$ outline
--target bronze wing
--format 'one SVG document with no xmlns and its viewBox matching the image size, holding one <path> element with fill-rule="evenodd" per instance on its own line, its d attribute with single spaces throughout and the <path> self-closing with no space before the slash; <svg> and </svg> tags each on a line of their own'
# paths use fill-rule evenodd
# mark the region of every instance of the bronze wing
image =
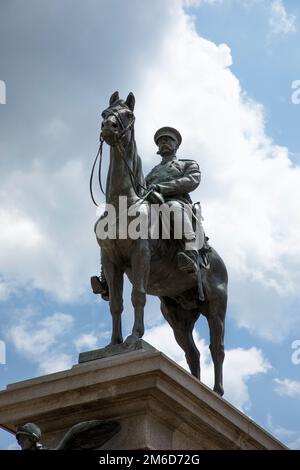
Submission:
<svg viewBox="0 0 300 470">
<path fill-rule="evenodd" d="M 82 450 L 97 449 L 119 432 L 121 426 L 119 422 L 115 421 L 109 421 L 93 420 L 91 421 L 86 421 L 75 425 L 69 429 L 60 442 L 54 450 Z"/>
</svg>

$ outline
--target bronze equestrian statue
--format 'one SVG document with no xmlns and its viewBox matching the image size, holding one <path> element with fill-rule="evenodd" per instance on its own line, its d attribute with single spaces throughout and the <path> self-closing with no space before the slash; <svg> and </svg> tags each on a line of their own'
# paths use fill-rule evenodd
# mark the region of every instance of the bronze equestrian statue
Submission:
<svg viewBox="0 0 300 470">
<path fill-rule="evenodd" d="M 108 299 L 112 318 L 112 330 L 111 345 L 123 343 L 121 317 L 123 309 L 123 280 L 125 272 L 132 284 L 132 302 L 134 309 L 134 323 L 131 335 L 125 341 L 130 342 L 142 337 L 144 333 L 144 309 L 147 294 L 158 296 L 161 302 L 161 312 L 172 328 L 176 341 L 183 350 L 192 374 L 200 380 L 200 355 L 193 338 L 194 324 L 202 313 L 207 318 L 210 332 L 210 348 L 214 365 L 215 378 L 214 391 L 222 396 L 224 392 L 223 385 L 222 369 L 224 357 L 224 326 L 227 303 L 227 290 L 228 278 L 225 265 L 218 253 L 208 244 L 201 225 L 201 214 L 194 209 L 189 194 L 200 184 L 200 171 L 197 163 L 192 160 L 178 160 L 175 153 L 181 142 L 181 137 L 178 131 L 169 127 L 160 128 L 155 135 L 155 141 L 158 146 L 162 161 L 144 179 L 141 160 L 138 155 L 134 132 L 134 114 L 135 98 L 131 92 L 125 101 L 120 99 L 117 91 L 110 98 L 109 105 L 102 113 L 102 121 L 99 153 L 101 162 L 103 141 L 110 145 L 110 161 L 106 184 L 106 211 L 95 224 L 96 237 L 101 249 L 101 257 L 103 269 L 102 277 L 93 276 L 91 280 L 93 291 Z M 156 238 L 150 236 L 130 237 L 130 228 L 136 218 L 136 211 L 133 215 L 132 208 L 138 209 L 139 216 L 146 226 L 150 235 L 153 228 L 151 216 L 153 207 L 158 204 L 167 205 L 173 212 L 173 220 L 180 211 L 183 216 L 184 228 L 181 240 Z M 103 236 L 103 223 L 112 207 L 117 215 L 114 226 L 114 236 Z M 127 211 L 126 228 L 121 214 Z M 160 235 L 163 225 L 160 217 Z M 193 230 L 197 221 L 197 231 Z"/>
</svg>

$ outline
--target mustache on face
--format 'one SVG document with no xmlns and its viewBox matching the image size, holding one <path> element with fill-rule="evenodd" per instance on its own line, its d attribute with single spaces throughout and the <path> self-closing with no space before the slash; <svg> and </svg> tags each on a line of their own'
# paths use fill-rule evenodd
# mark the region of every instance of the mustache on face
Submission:
<svg viewBox="0 0 300 470">
<path fill-rule="evenodd" d="M 173 149 L 173 146 L 170 144 L 162 144 L 159 148 L 161 149 L 159 150 L 166 149 L 164 148 L 169 149 Z"/>
</svg>

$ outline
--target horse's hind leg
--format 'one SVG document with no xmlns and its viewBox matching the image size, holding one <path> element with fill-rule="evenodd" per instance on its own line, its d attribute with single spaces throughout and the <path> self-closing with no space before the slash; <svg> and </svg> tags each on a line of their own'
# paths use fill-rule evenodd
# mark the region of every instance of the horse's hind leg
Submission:
<svg viewBox="0 0 300 470">
<path fill-rule="evenodd" d="M 193 339 L 193 331 L 194 325 L 200 314 L 195 310 L 186 310 L 172 300 L 165 298 L 161 298 L 161 308 L 163 315 L 172 328 L 177 343 L 183 350 L 185 354 L 186 360 L 191 372 L 191 374 L 200 380 L 200 354 Z"/>
<path fill-rule="evenodd" d="M 213 300 L 209 302 L 207 314 L 206 314 L 209 326 L 210 334 L 210 349 L 214 366 L 214 372 L 215 378 L 214 391 L 222 397 L 224 393 L 223 384 L 223 363 L 225 354 L 224 351 L 224 339 L 225 325 L 226 303 L 226 298 L 221 301 Z"/>
<path fill-rule="evenodd" d="M 200 353 L 195 344 L 192 333 L 193 331 L 194 324 L 188 326 L 186 331 L 184 326 L 179 326 L 173 327 L 174 334 L 176 341 L 180 347 L 184 350 L 187 363 L 193 376 L 200 380 Z"/>
</svg>

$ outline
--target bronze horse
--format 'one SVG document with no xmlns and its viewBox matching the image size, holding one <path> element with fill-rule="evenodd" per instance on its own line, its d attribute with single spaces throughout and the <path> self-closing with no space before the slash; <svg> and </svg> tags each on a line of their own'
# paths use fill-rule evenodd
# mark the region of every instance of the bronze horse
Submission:
<svg viewBox="0 0 300 470">
<path fill-rule="evenodd" d="M 161 302 L 161 312 L 172 328 L 176 341 L 183 350 L 191 373 L 200 380 L 200 355 L 193 338 L 193 328 L 201 313 L 207 318 L 210 332 L 210 347 L 214 368 L 215 378 L 214 391 L 222 396 L 224 392 L 223 387 L 222 369 L 224 357 L 224 326 L 227 302 L 227 290 L 228 278 L 225 265 L 218 253 L 211 247 L 207 255 L 209 266 L 201 271 L 205 296 L 205 301 L 200 301 L 198 296 L 197 277 L 195 273 L 184 274 L 178 270 L 176 262 L 176 243 L 172 240 L 161 240 L 124 237 L 124 228 L 118 218 L 116 222 L 117 237 L 104 239 L 97 234 L 101 218 L 95 223 L 95 233 L 101 249 L 102 265 L 109 289 L 109 301 L 112 318 L 112 330 L 111 345 L 122 343 L 121 315 L 123 310 L 123 280 L 125 272 L 132 284 L 131 298 L 134 309 L 134 323 L 131 336 L 125 341 L 133 341 L 144 336 L 144 309 L 147 294 L 158 296 Z M 101 137 L 110 147 L 110 161 L 106 185 L 106 205 L 113 205 L 118 215 L 120 202 L 119 196 L 126 196 L 127 209 L 133 205 L 138 206 L 139 213 L 145 215 L 145 220 L 150 222 L 148 216 L 150 204 L 144 197 L 145 184 L 142 169 L 141 160 L 138 154 L 134 134 L 134 111 L 135 99 L 131 92 L 125 101 L 120 99 L 117 91 L 110 97 L 109 106 L 102 113 Z M 133 219 L 129 214 L 126 229 Z M 123 236 L 119 236 L 122 230 Z"/>
</svg>

